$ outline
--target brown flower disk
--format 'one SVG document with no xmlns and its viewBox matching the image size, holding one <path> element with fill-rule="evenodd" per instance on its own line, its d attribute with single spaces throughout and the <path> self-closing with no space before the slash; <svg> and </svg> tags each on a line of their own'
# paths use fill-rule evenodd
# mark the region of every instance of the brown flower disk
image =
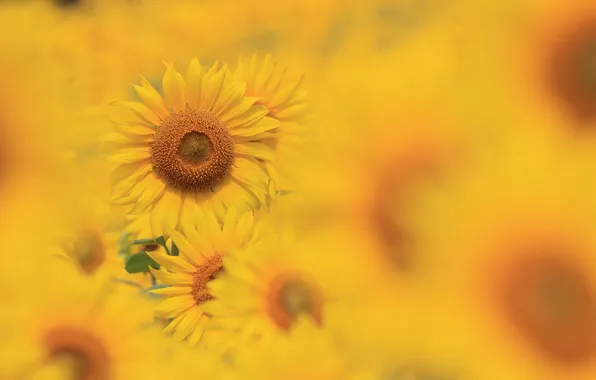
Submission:
<svg viewBox="0 0 596 380">
<path fill-rule="evenodd" d="M 151 153 L 152 163 L 157 174 L 170 186 L 181 191 L 192 192 L 205 191 L 217 185 L 229 174 L 230 169 L 234 162 L 234 142 L 226 127 L 222 124 L 216 116 L 208 111 L 188 109 L 170 114 L 161 124 L 155 134 L 151 147 Z"/>
<path fill-rule="evenodd" d="M 555 362 L 566 365 L 583 363 L 594 358 L 596 351 L 596 295 L 586 275 L 576 263 L 571 262 L 565 257 L 539 255 L 516 263 L 504 277 L 503 296 L 505 313 L 512 324 L 529 342 Z"/>
<path fill-rule="evenodd" d="M 63 359 L 69 359 L 74 362 L 73 379 L 78 380 L 107 380 L 111 378 L 110 373 L 111 360 L 109 353 L 99 339 L 90 332 L 82 328 L 68 327 L 57 327 L 47 332 L 44 337 L 44 342 L 48 355 L 48 360 Z"/>
<path fill-rule="evenodd" d="M 322 322 L 322 313 L 323 297 L 318 287 L 314 284 L 301 276 L 289 275 L 278 276 L 270 285 L 268 297 L 268 312 L 273 321 L 283 330 L 289 330 L 293 322 L 301 315 L 306 314 L 311 316 L 319 326 Z"/>
<path fill-rule="evenodd" d="M 104 262 L 106 258 L 106 248 L 98 235 L 92 231 L 87 231 L 81 233 L 75 240 L 73 248 L 74 250 L 73 254 L 81 269 L 88 274 L 93 274 Z"/>
<path fill-rule="evenodd" d="M 202 264 L 197 266 L 194 276 L 194 280 L 192 288 L 192 292 L 198 305 L 202 304 L 202 303 L 212 299 L 213 297 L 208 290 L 207 284 L 210 280 L 214 279 L 216 274 L 223 269 L 223 264 L 221 256 L 218 253 L 205 260 Z"/>
<path fill-rule="evenodd" d="M 596 16 L 582 21 L 576 21 L 569 25 L 567 31 L 563 31 L 556 36 L 550 58 L 548 76 L 550 84 L 554 92 L 555 97 L 566 104 L 572 114 L 580 121 L 594 121 L 596 116 Z"/>
</svg>

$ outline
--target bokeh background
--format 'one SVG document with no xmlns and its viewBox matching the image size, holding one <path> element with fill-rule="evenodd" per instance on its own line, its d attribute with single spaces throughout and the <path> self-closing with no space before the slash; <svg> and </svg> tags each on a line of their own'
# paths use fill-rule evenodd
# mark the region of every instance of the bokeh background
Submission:
<svg viewBox="0 0 596 380">
<path fill-rule="evenodd" d="M 589 0 L 359 0 L 246 1 L 239 0 L 0 0 L 0 233 L 3 248 L 0 275 L 2 344 L 0 374 L 1 379 L 113 379 L 128 378 L 357 379 L 586 380 L 596 377 L 596 3 Z M 139 249 L 130 241 L 155 237 L 131 223 L 126 209 L 111 202 L 111 147 L 102 137 L 113 129 L 110 115 L 115 101 L 138 99 L 133 87 L 142 75 L 160 92 L 165 60 L 183 71 L 194 56 L 207 66 L 217 62 L 233 65 L 252 54 L 270 54 L 308 94 L 309 117 L 293 149 L 278 164 L 292 192 L 280 198 L 270 213 L 278 225 L 286 225 L 308 241 L 290 250 L 304 260 L 287 259 L 288 265 L 312 268 L 334 295 L 322 324 L 305 323 L 277 333 L 268 345 L 235 347 L 234 354 L 188 352 L 177 346 L 159 357 L 153 349 L 134 357 L 136 367 L 114 372 L 81 370 L 70 362 L 55 368 L 35 334 L 41 334 L 35 318 L 61 310 L 70 317 L 65 299 L 101 299 L 76 293 L 86 287 L 45 261 L 60 246 L 71 244 L 90 229 L 109 236 L 113 265 L 122 269 L 119 279 L 135 288 L 155 285 L 148 273 L 126 274 L 124 260 Z M 171 346 L 167 333 L 150 340 L 140 331 L 118 355 L 126 357 L 140 346 Z M 146 298 L 112 315 L 118 321 L 153 298 Z M 83 359 L 89 369 L 102 362 L 94 352 Z M 108 323 L 102 331 L 118 330 Z"/>
</svg>

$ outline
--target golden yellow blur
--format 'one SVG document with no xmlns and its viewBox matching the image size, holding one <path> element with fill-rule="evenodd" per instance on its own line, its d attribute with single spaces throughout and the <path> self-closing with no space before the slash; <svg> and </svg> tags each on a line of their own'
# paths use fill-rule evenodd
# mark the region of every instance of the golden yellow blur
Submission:
<svg viewBox="0 0 596 380">
<path fill-rule="evenodd" d="M 591 0 L 354 0 L 251 1 L 245 0 L 0 0 L 0 234 L 2 238 L 0 378 L 17 380 L 228 379 L 593 380 L 596 368 L 596 3 Z"/>
</svg>

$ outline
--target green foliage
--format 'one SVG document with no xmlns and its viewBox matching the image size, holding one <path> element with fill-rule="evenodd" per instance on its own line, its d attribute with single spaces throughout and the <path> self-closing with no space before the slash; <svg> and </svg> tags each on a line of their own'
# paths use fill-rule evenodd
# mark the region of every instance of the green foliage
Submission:
<svg viewBox="0 0 596 380">
<path fill-rule="evenodd" d="M 159 264 L 149 257 L 146 252 L 142 252 L 130 256 L 125 264 L 125 268 L 128 273 L 143 273 L 148 271 L 150 267 L 154 269 L 159 269 Z"/>
</svg>

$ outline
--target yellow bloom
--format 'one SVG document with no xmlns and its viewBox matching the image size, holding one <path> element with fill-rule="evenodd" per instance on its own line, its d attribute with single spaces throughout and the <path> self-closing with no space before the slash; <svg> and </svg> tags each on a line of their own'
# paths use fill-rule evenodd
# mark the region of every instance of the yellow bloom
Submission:
<svg viewBox="0 0 596 380">
<path fill-rule="evenodd" d="M 125 121 L 120 127 L 120 133 L 114 133 L 106 138 L 123 145 L 122 149 L 111 156 L 112 160 L 121 164 L 116 173 L 114 186 L 116 201 L 121 204 L 133 204 L 130 214 L 140 214 L 150 208 L 152 233 L 156 236 L 162 235 L 164 224 L 175 228 L 180 220 L 197 208 L 222 215 L 224 209 L 231 209 L 238 212 L 259 208 L 264 201 L 267 189 L 269 178 L 259 159 L 270 149 L 258 141 L 279 125 L 278 121 L 265 115 L 269 113 L 265 107 L 255 104 L 256 99 L 244 97 L 245 85 L 232 79 L 227 66 L 220 67 L 217 63 L 207 70 L 202 67 L 197 59 L 192 59 L 185 78 L 169 64 L 163 79 L 164 98 L 145 80 L 135 88 L 143 103 L 131 102 L 120 102 L 137 116 L 134 120 Z"/>
<path fill-rule="evenodd" d="M 151 303 L 144 297 L 114 293 L 110 283 L 98 283 L 79 276 L 76 272 L 64 270 L 39 257 L 36 265 L 32 261 L 28 272 L 18 274 L 19 281 L 27 281 L 32 287 L 9 290 L 12 311 L 3 313 L 1 327 L 6 344 L 2 349 L 1 373 L 3 378 L 53 378 L 45 376 L 47 367 L 60 367 L 61 372 L 84 378 L 102 379 L 159 378 L 165 375 L 165 356 L 167 352 L 158 329 L 151 325 Z"/>
<path fill-rule="evenodd" d="M 160 251 L 147 252 L 162 267 L 158 270 L 150 269 L 156 279 L 169 287 L 151 290 L 151 293 L 166 297 L 156 308 L 155 315 L 159 318 L 172 319 L 164 331 L 173 333 L 174 338 L 180 340 L 187 339 L 192 344 L 196 344 L 202 339 L 209 344 L 210 331 L 205 331 L 211 315 L 205 313 L 203 309 L 213 298 L 209 286 L 213 278 L 217 277 L 223 268 L 223 259 L 230 251 L 256 244 L 259 238 L 258 229 L 254 225 L 253 216 L 250 212 L 237 219 L 233 213 L 229 213 L 221 226 L 213 214 L 196 214 L 193 224 L 185 224 L 184 235 L 178 231 L 166 228 L 166 231 L 179 249 L 179 256 L 170 256 Z"/>
<path fill-rule="evenodd" d="M 419 273 L 428 287 L 425 297 L 428 301 L 424 319 L 428 322 L 426 340 L 434 340 L 434 349 L 448 353 L 461 372 L 474 378 L 493 379 L 590 379 L 596 367 L 596 284 L 593 280 L 596 269 L 594 254 L 596 247 L 594 181 L 590 179 L 591 165 L 579 161 L 567 151 L 556 150 L 553 145 L 539 146 L 535 140 L 533 146 L 509 144 L 506 155 L 485 157 L 470 171 L 453 182 L 449 189 L 428 203 L 417 223 L 424 238 L 418 248 L 426 254 L 425 266 L 429 270 Z"/>
<path fill-rule="evenodd" d="M 320 380 L 349 379 L 351 371 L 334 346 L 330 337 L 322 330 L 313 324 L 311 320 L 299 318 L 289 335 L 281 335 L 275 336 L 271 343 L 258 345 L 249 349 L 240 350 L 235 361 L 237 367 L 243 378 L 269 380 L 284 378 L 290 380 L 307 379 Z"/>
<path fill-rule="evenodd" d="M 282 185 L 279 171 L 279 167 L 287 166 L 288 155 L 296 154 L 305 136 L 306 128 L 304 124 L 308 115 L 308 110 L 306 100 L 306 91 L 301 88 L 303 77 L 297 79 L 288 77 L 286 69 L 279 66 L 277 62 L 272 59 L 271 55 L 260 56 L 255 54 L 250 58 L 240 59 L 233 76 L 247 84 L 246 95 L 258 98 L 257 103 L 266 107 L 269 111 L 271 117 L 280 121 L 280 125 L 275 131 L 275 136 L 263 140 L 263 143 L 272 148 L 276 155 L 267 157 L 265 165 L 272 179 L 270 190 L 271 195 L 277 195 L 277 190 L 289 190 L 286 188 L 280 189 Z M 289 168 L 283 171 L 288 172 Z"/>
<path fill-rule="evenodd" d="M 234 251 L 223 259 L 224 272 L 208 285 L 214 299 L 203 306 L 204 311 L 212 316 L 208 326 L 228 337 L 223 343 L 223 349 L 242 347 L 259 341 L 268 342 L 275 336 L 284 335 L 293 329 L 297 320 L 302 317 L 323 328 L 329 328 L 336 325 L 336 319 L 344 317 L 345 304 L 359 297 L 355 294 L 364 294 L 362 283 L 355 284 L 353 280 L 363 268 L 357 260 L 351 260 L 354 256 L 340 239 L 335 239 L 330 230 L 312 236 L 296 238 L 292 230 L 282 223 L 275 222 L 276 231 L 268 233 L 258 244 Z"/>
<path fill-rule="evenodd" d="M 85 224 L 80 224 L 66 233 L 61 240 L 60 248 L 58 248 L 56 254 L 71 261 L 82 273 L 89 275 L 104 271 L 112 275 L 120 275 L 124 274 L 124 259 L 119 255 L 120 245 L 120 234 L 115 231 L 107 231 L 101 223 L 93 222 Z"/>
<path fill-rule="evenodd" d="M 256 53 L 250 58 L 245 58 L 240 60 L 233 76 L 240 81 L 246 82 L 246 95 L 259 98 L 257 103 L 265 106 L 270 111 L 270 116 L 281 121 L 299 121 L 304 115 L 307 108 L 306 97 L 306 92 L 301 87 L 303 78 L 293 79 L 288 78 L 287 69 L 279 66 L 277 62 L 272 59 L 271 55 L 260 56 Z"/>
</svg>

